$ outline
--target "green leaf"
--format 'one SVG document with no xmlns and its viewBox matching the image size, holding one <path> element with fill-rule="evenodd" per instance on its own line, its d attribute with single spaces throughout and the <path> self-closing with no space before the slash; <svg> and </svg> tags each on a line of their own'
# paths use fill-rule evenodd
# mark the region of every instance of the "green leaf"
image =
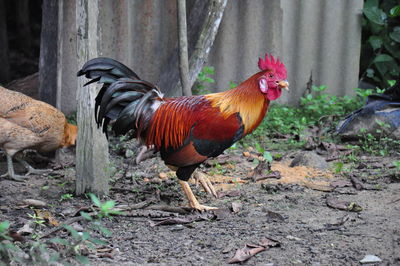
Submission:
<svg viewBox="0 0 400 266">
<path fill-rule="evenodd" d="M 378 7 L 379 3 L 379 0 L 366 0 L 364 4 L 364 8 L 367 8 Z"/>
<path fill-rule="evenodd" d="M 256 142 L 255 147 L 257 151 L 257 152 L 262 153 L 264 153 L 265 149 L 258 143 L 257 144 Z"/>
<path fill-rule="evenodd" d="M 105 241 L 95 238 L 91 238 L 88 240 L 94 244 L 99 245 L 105 245 L 109 244 Z"/>
<path fill-rule="evenodd" d="M 272 162 L 273 160 L 273 158 L 270 152 L 266 151 L 265 151 L 263 155 L 264 159 L 265 159 L 269 162 Z"/>
<path fill-rule="evenodd" d="M 369 7 L 363 9 L 363 11 L 364 15 L 372 22 L 379 25 L 384 25 L 386 21 L 387 17 L 383 10 L 377 7 L 372 7 L 368 8 Z"/>
<path fill-rule="evenodd" d="M 211 75 L 215 73 L 214 68 L 215 67 L 206 66 L 203 68 L 203 72 L 207 74 L 211 74 Z"/>
<path fill-rule="evenodd" d="M 98 207 L 100 208 L 101 207 L 101 203 L 97 196 L 95 194 L 91 193 L 89 193 L 89 197 L 90 197 L 93 203 L 94 204 Z"/>
<path fill-rule="evenodd" d="M 81 211 L 80 214 L 83 218 L 89 221 L 93 220 L 91 216 L 85 212 L 83 211 Z"/>
<path fill-rule="evenodd" d="M 372 78 L 374 75 L 375 71 L 373 69 L 369 68 L 366 70 L 367 75 L 366 73 L 367 77 Z"/>
<path fill-rule="evenodd" d="M 385 54 L 380 54 L 372 61 L 375 63 L 385 62 L 389 62 L 394 60 L 392 56 Z"/>
<path fill-rule="evenodd" d="M 398 5 L 390 9 L 390 15 L 391 17 L 395 17 L 400 16 L 400 5 Z"/>
<path fill-rule="evenodd" d="M 209 77 L 206 77 L 204 80 L 204 82 L 211 83 L 215 83 L 215 80 Z"/>
<path fill-rule="evenodd" d="M 374 50 L 381 48 L 381 47 L 383 43 L 382 39 L 378 36 L 370 36 L 370 39 L 369 37 L 368 41 Z"/>
<path fill-rule="evenodd" d="M 63 227 L 71 233 L 72 237 L 76 238 L 74 239 L 79 239 L 80 237 L 79 233 L 71 226 L 69 225 L 63 225 Z"/>
<path fill-rule="evenodd" d="M 5 230 L 8 229 L 10 224 L 9 225 L 9 221 L 4 221 L 0 223 L 0 233 L 7 231 Z"/>
<path fill-rule="evenodd" d="M 112 232 L 105 227 L 101 226 L 98 227 L 100 228 L 98 228 L 104 236 L 109 237 L 112 235 Z"/>
<path fill-rule="evenodd" d="M 88 264 L 90 263 L 89 259 L 85 256 L 80 255 L 76 255 L 75 258 L 76 260 L 82 264 Z"/>
<path fill-rule="evenodd" d="M 69 245 L 69 242 L 67 240 L 59 238 L 53 238 L 49 241 L 56 244 L 59 244 L 67 246 Z"/>
<path fill-rule="evenodd" d="M 90 238 L 90 234 L 87 232 L 82 232 L 82 240 L 84 241 Z"/>
<path fill-rule="evenodd" d="M 400 43 L 400 26 L 398 26 L 394 28 L 393 32 L 389 33 L 390 38 L 399 43 Z"/>
</svg>

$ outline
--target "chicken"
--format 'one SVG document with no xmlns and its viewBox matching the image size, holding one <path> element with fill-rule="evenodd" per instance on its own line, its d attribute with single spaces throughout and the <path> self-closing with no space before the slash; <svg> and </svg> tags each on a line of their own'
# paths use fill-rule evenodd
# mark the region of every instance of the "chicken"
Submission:
<svg viewBox="0 0 400 266">
<path fill-rule="evenodd" d="M 158 87 L 146 81 L 140 79 L 138 75 L 120 62 L 107 58 L 96 58 L 87 62 L 78 73 L 78 76 L 84 75 L 91 80 L 87 84 L 95 82 L 104 83 L 95 100 L 95 112 L 97 125 L 102 127 L 103 132 L 107 134 L 107 126 L 112 123 L 112 131 L 119 135 L 130 133 L 148 146 L 153 146 L 159 152 L 166 165 L 175 170 L 181 186 L 189 202 L 190 207 L 200 210 L 208 210 L 214 208 L 202 205 L 198 202 L 187 182 L 197 167 L 208 158 L 217 156 L 234 143 L 253 131 L 262 122 L 271 101 L 280 97 L 283 88 L 288 89 L 286 69 L 283 63 L 278 59 L 266 54 L 264 59 L 260 58 L 258 64 L 261 71 L 252 76 L 235 88 L 228 91 L 203 95 L 172 98 L 164 98 Z"/>
<path fill-rule="evenodd" d="M 9 177 L 14 180 L 21 181 L 26 177 L 15 174 L 13 166 L 12 158 L 18 153 L 28 149 L 35 150 L 39 152 L 48 152 L 53 151 L 61 147 L 67 147 L 75 144 L 77 135 L 77 126 L 68 123 L 63 113 L 52 106 L 44 102 L 36 100 L 18 92 L 12 91 L 0 86 L 0 98 L 1 102 L 0 109 L 0 148 L 6 153 L 8 172 L 0 177 Z M 27 175 L 31 173 L 41 173 L 46 170 L 35 169 L 26 162 L 19 158 L 16 158 L 28 171 Z"/>
</svg>

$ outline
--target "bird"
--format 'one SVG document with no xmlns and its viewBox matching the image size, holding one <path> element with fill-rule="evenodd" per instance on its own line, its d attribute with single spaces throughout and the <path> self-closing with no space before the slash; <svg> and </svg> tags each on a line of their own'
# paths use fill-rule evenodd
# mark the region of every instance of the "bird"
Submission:
<svg viewBox="0 0 400 266">
<path fill-rule="evenodd" d="M 34 150 L 40 152 L 50 152 L 62 147 L 66 147 L 75 145 L 77 134 L 77 126 L 69 123 L 63 113 L 54 107 L 42 101 L 36 100 L 28 96 L 18 92 L 10 90 L 0 86 L 0 147 L 6 155 L 7 161 L 7 172 L 0 176 L 3 178 L 8 177 L 16 181 L 23 181 L 30 173 L 39 174 L 49 170 L 33 168 L 25 161 L 18 157 L 24 150 Z M 17 175 L 14 170 L 13 161 L 13 157 L 25 167 L 28 171 L 25 176 Z"/>
<path fill-rule="evenodd" d="M 283 89 L 289 90 L 286 67 L 279 59 L 267 53 L 264 58 L 259 58 L 258 63 L 259 71 L 234 88 L 226 91 L 202 95 L 171 97 L 165 97 L 157 86 L 140 78 L 136 73 L 122 63 L 110 58 L 100 57 L 87 61 L 77 75 L 91 79 L 85 85 L 97 82 L 103 84 L 95 99 L 95 121 L 104 133 L 108 135 L 108 125 L 117 136 L 128 134 L 136 138 L 148 147 L 154 147 L 160 154 L 162 159 L 169 168 L 176 171 L 176 175 L 191 208 L 201 211 L 217 209 L 199 203 L 187 182 L 199 165 L 209 158 L 218 156 L 233 144 L 256 129 L 262 121 L 267 112 L 270 102 L 279 98 Z"/>
<path fill-rule="evenodd" d="M 344 139 L 358 139 L 364 135 L 369 133 L 380 138 L 383 132 L 384 134 L 397 140 L 400 136 L 400 78 L 398 78 L 395 84 L 388 88 L 382 93 L 378 93 L 369 95 L 364 106 L 348 115 L 342 120 L 338 124 L 336 128 L 336 133 L 340 135 Z"/>
</svg>

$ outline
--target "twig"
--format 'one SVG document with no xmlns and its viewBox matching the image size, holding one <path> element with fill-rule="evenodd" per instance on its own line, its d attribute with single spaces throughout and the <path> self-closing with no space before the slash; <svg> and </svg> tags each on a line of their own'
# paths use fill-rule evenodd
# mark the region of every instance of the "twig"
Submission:
<svg viewBox="0 0 400 266">
<path fill-rule="evenodd" d="M 63 229 L 64 229 L 64 225 L 68 225 L 79 221 L 84 220 L 84 217 L 80 216 L 76 217 L 74 217 L 67 220 L 59 226 L 56 227 L 51 229 L 44 233 L 40 236 L 37 238 L 40 239 L 46 237 Z M 90 216 L 94 215 L 94 213 L 89 213 Z"/>
<path fill-rule="evenodd" d="M 155 204 L 157 205 L 152 205 L 145 208 L 146 209 L 151 210 L 155 210 L 169 212 L 181 214 L 185 214 L 190 213 L 190 212 L 192 209 L 188 207 L 177 207 L 165 205 L 159 205 Z"/>
</svg>

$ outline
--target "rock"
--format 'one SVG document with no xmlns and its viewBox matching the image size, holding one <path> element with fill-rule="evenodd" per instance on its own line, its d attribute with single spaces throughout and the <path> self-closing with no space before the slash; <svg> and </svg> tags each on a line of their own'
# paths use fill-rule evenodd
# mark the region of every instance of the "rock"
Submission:
<svg viewBox="0 0 400 266">
<path fill-rule="evenodd" d="M 381 262 L 382 260 L 378 257 L 374 255 L 366 255 L 361 261 L 360 259 L 360 263 L 364 264 L 371 263 Z"/>
<path fill-rule="evenodd" d="M 292 161 L 290 165 L 290 167 L 301 166 L 307 166 L 319 169 L 327 169 L 329 166 L 325 159 L 314 152 L 310 151 L 304 151 L 306 152 L 302 152 L 298 153 Z"/>
</svg>

